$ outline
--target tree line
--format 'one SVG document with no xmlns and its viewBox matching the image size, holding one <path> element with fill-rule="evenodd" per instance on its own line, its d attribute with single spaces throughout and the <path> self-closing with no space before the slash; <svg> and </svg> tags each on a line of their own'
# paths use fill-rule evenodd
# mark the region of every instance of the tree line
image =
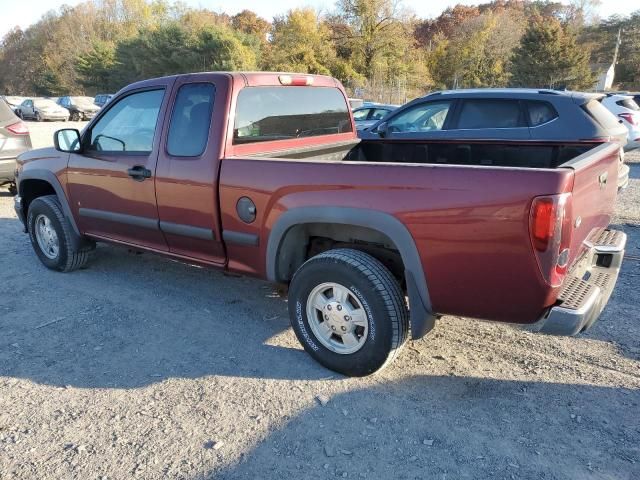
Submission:
<svg viewBox="0 0 640 480">
<path fill-rule="evenodd" d="M 398 104 L 434 89 L 518 86 L 588 90 L 594 87 L 598 74 L 611 64 L 618 30 L 623 31 L 616 74 L 617 88 L 640 90 L 640 10 L 627 17 L 615 16 L 601 21 L 592 13 L 599 0 L 575 0 L 568 5 L 546 0 L 496 0 L 477 6 L 458 5 L 447 9 L 435 19 L 419 19 L 398 0 L 338 0 L 331 12 L 321 14 L 309 8 L 293 9 L 268 21 L 248 9 L 232 16 L 165 0 L 90 0 L 73 7 L 64 6 L 48 13 L 27 29 L 14 28 L 0 42 L 0 94 L 49 95 L 113 92 L 133 81 L 157 76 L 200 71 L 231 70 L 273 70 L 333 75 L 342 81 L 351 95 Z"/>
</svg>

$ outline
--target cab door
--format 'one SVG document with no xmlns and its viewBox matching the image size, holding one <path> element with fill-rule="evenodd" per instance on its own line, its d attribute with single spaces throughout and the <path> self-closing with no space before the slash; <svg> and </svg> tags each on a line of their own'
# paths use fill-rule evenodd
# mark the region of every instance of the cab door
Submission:
<svg viewBox="0 0 640 480">
<path fill-rule="evenodd" d="M 162 115 L 166 108 L 173 79 L 165 79 L 154 85 L 124 93 L 101 112 L 100 116 L 83 132 L 81 153 L 71 153 L 68 168 L 69 196 L 81 231 L 92 236 L 113 240 L 161 251 L 168 251 L 166 241 L 159 227 L 155 190 L 155 178 L 160 138 Z"/>
<path fill-rule="evenodd" d="M 227 95 L 229 88 L 229 77 L 222 75 L 194 74 L 179 78 L 174 86 L 170 110 L 167 114 L 159 157 L 156 189 L 160 227 L 168 242 L 169 251 L 174 254 L 213 264 L 224 264 L 227 259 L 221 233 L 218 196 L 218 179 L 223 147 L 223 140 L 226 129 Z"/>
</svg>

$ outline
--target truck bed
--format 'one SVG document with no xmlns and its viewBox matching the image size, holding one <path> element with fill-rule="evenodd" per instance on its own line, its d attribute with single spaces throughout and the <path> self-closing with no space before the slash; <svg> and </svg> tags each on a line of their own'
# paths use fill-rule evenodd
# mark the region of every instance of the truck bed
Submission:
<svg viewBox="0 0 640 480">
<path fill-rule="evenodd" d="M 261 158 L 276 158 L 305 160 L 350 161 L 384 163 L 439 164 L 456 165 L 479 165 L 486 166 L 555 169 L 597 146 L 581 144 L 491 141 L 417 141 L 379 140 L 371 141 L 361 140 L 317 147 L 292 149 L 263 153 L 253 156 Z"/>
</svg>

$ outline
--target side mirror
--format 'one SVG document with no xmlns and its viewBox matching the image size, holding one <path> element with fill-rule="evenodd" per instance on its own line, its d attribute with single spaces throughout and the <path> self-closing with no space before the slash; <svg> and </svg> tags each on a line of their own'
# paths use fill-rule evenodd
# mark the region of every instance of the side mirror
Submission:
<svg viewBox="0 0 640 480">
<path fill-rule="evenodd" d="M 54 132 L 54 145 L 56 150 L 69 153 L 78 152 L 81 150 L 81 141 L 80 132 L 76 129 L 62 129 Z"/>
<path fill-rule="evenodd" d="M 375 132 L 376 133 L 382 138 L 386 137 L 388 133 L 388 126 L 387 122 L 382 122 L 376 127 Z"/>
</svg>

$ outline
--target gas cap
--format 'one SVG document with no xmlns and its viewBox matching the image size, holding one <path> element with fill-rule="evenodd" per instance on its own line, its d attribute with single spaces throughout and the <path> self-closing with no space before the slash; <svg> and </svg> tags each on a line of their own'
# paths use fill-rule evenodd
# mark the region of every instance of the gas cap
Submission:
<svg viewBox="0 0 640 480">
<path fill-rule="evenodd" d="M 243 222 L 248 223 L 252 223 L 256 218 L 256 214 L 257 210 L 255 204 L 250 198 L 246 197 L 241 197 L 238 201 L 236 207 L 237 213 L 239 217 Z"/>
</svg>

